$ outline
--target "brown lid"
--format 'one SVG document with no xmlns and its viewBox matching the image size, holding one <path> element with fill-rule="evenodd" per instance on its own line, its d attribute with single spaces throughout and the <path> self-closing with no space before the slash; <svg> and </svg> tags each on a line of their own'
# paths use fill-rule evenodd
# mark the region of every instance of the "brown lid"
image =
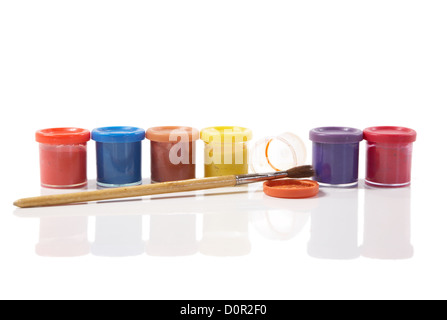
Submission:
<svg viewBox="0 0 447 320">
<path fill-rule="evenodd" d="M 199 131 L 194 128 L 182 126 L 164 126 L 162 127 L 155 127 L 147 129 L 146 138 L 152 141 L 161 142 L 177 142 L 181 140 L 186 141 L 195 141 L 199 139 Z"/>
</svg>

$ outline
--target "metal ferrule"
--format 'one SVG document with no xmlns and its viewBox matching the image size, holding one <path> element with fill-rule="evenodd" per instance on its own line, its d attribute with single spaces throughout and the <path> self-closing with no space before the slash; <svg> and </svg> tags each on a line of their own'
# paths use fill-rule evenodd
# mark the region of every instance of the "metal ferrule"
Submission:
<svg viewBox="0 0 447 320">
<path fill-rule="evenodd" d="M 285 171 L 281 171 L 279 172 L 272 173 L 258 174 L 254 174 L 240 175 L 236 176 L 236 182 L 237 185 L 241 185 L 248 184 L 256 182 L 260 182 L 268 180 L 273 180 L 283 178 L 287 178 L 288 176 L 287 172 Z"/>
</svg>

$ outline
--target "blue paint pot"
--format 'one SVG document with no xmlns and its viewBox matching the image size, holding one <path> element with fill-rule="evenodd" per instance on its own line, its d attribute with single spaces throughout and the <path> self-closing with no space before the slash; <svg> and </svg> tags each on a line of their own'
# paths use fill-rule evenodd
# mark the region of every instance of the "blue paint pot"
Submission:
<svg viewBox="0 0 447 320">
<path fill-rule="evenodd" d="M 139 185 L 142 183 L 142 142 L 145 138 L 145 130 L 140 128 L 130 127 L 104 127 L 92 130 L 92 138 L 96 143 L 97 169 L 97 182 L 98 186 L 107 188 L 114 187 L 119 187 Z"/>
<path fill-rule="evenodd" d="M 310 139 L 313 143 L 313 166 L 316 173 L 315 180 L 323 186 L 328 186 L 349 187 L 357 185 L 358 181 L 359 161 L 359 144 L 363 139 L 363 131 L 358 129 L 345 127 L 321 127 L 310 130 Z"/>
</svg>

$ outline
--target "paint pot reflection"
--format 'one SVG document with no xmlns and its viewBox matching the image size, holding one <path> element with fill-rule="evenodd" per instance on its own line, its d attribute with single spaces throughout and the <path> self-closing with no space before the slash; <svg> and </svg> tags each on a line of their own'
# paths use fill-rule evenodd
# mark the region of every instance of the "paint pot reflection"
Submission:
<svg viewBox="0 0 447 320">
<path fill-rule="evenodd" d="M 96 217 L 95 241 L 92 245 L 92 254 L 96 256 L 107 257 L 120 257 L 137 256 L 144 253 L 144 243 L 142 239 L 142 216 L 105 216 L 103 217 Z"/>
<path fill-rule="evenodd" d="M 193 255 L 198 252 L 198 243 L 196 237 L 196 215 L 190 214 L 175 215 L 165 214 L 153 214 L 150 218 L 150 237 L 146 247 L 146 251 L 149 256 L 184 256 Z"/>
<path fill-rule="evenodd" d="M 202 254 L 210 256 L 218 256 L 222 257 L 229 256 L 241 256 L 248 255 L 251 251 L 251 244 L 249 238 L 249 232 L 248 228 L 249 222 L 249 216 L 247 212 L 234 213 L 222 213 L 204 214 L 203 221 L 203 236 L 199 247 Z"/>
<path fill-rule="evenodd" d="M 76 257 L 88 255 L 90 252 L 90 244 L 88 240 L 88 217 L 74 216 L 69 217 L 55 217 L 41 218 L 40 221 L 39 242 L 36 246 L 36 253 L 38 256 L 49 257 Z M 74 192 L 87 189 L 53 189 L 41 188 L 41 195 L 48 195 L 61 194 L 69 192 Z"/>
<path fill-rule="evenodd" d="M 405 188 L 382 188 L 366 187 L 365 192 L 365 208 L 364 231 L 363 245 L 361 249 L 363 257 L 378 259 L 409 259 L 413 257 L 414 251 L 411 242 L 411 190 L 409 187 Z"/>
<path fill-rule="evenodd" d="M 254 213 L 251 220 L 253 225 L 259 233 L 268 239 L 273 240 L 287 241 L 292 239 L 300 233 L 308 222 L 310 214 L 309 212 L 300 213 L 289 210 L 276 210 L 272 209 L 265 212 Z"/>
<path fill-rule="evenodd" d="M 325 194 L 319 198 L 319 205 L 311 212 L 311 237 L 308 246 L 308 253 L 311 257 L 323 259 L 345 260 L 358 258 L 360 255 L 358 244 L 358 188 L 338 189 L 340 188 L 326 188 L 324 191 Z"/>
<path fill-rule="evenodd" d="M 88 217 L 67 217 L 55 218 L 40 218 L 40 227 L 39 242 L 36 246 L 36 254 L 40 256 L 49 257 L 75 257 L 88 255 L 90 251 L 90 245 L 88 241 Z"/>
<path fill-rule="evenodd" d="M 317 206 L 319 199 L 316 197 L 306 199 L 292 200 L 278 199 L 263 195 L 262 198 L 258 200 L 266 210 L 252 212 L 251 217 L 251 223 L 259 233 L 267 239 L 285 241 L 290 240 L 297 236 L 305 227 L 309 219 L 311 210 Z"/>
</svg>

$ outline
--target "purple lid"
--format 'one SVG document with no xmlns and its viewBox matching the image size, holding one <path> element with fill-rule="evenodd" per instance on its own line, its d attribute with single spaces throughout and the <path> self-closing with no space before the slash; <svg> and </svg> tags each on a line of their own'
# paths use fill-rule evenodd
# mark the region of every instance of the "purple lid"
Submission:
<svg viewBox="0 0 447 320">
<path fill-rule="evenodd" d="M 358 129 L 346 127 L 321 127 L 310 130 L 310 140 L 314 142 L 321 143 L 337 144 L 354 143 L 359 142 L 363 140 L 363 131 Z"/>
</svg>

